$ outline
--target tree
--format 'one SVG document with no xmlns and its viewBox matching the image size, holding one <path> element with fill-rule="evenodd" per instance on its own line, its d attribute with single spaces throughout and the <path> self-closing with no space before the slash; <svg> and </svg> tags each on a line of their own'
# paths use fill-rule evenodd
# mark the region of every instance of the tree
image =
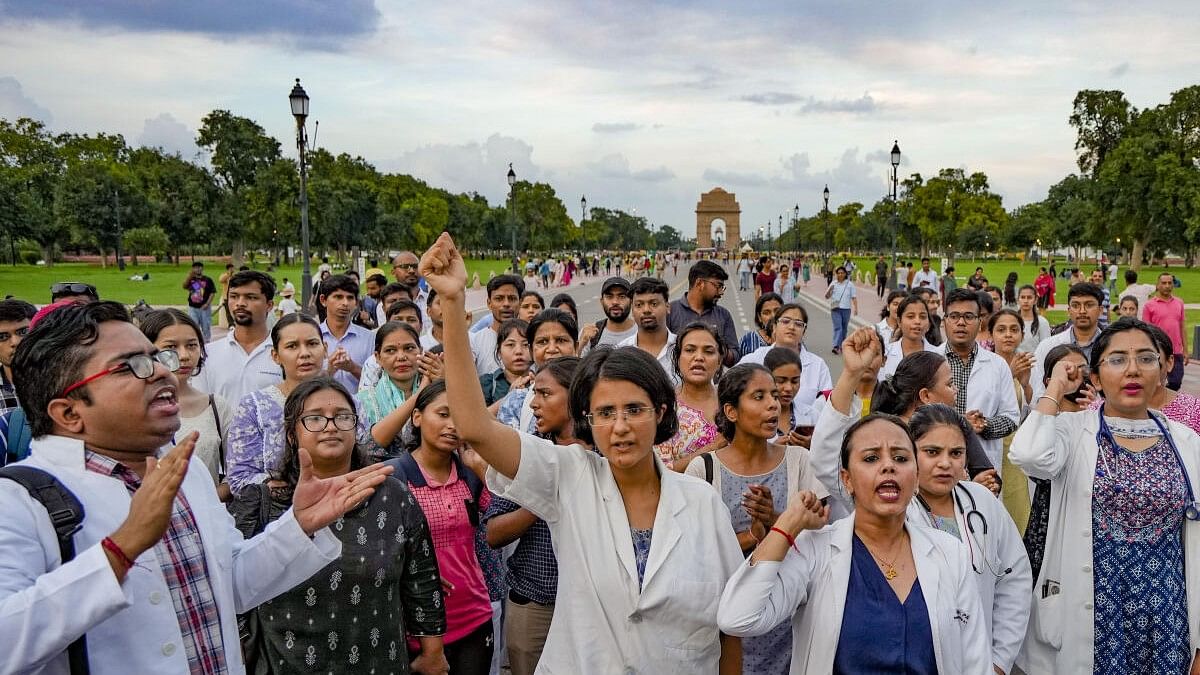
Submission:
<svg viewBox="0 0 1200 675">
<path fill-rule="evenodd" d="M 655 249 L 660 250 L 667 250 L 679 248 L 683 245 L 683 238 L 681 233 L 673 227 L 669 225 L 662 225 L 654 234 Z"/>
<path fill-rule="evenodd" d="M 178 264 L 181 247 L 209 241 L 213 230 L 211 214 L 218 195 L 213 176 L 206 169 L 181 158 L 178 154 L 166 154 L 156 148 L 142 147 L 130 152 L 129 164 L 133 179 L 148 201 L 150 212 L 149 222 L 165 233 L 169 242 L 167 250 Z"/>
<path fill-rule="evenodd" d="M 136 189 L 127 167 L 104 160 L 91 159 L 71 163 L 56 187 L 54 199 L 54 215 L 56 220 L 74 233 L 75 239 L 96 247 L 101 254 L 103 263 L 107 264 L 107 251 L 117 251 L 122 239 L 123 230 L 143 227 L 148 221 L 149 209 L 143 193 Z"/>
<path fill-rule="evenodd" d="M 137 255 L 149 255 L 158 256 L 166 254 L 170 245 L 167 234 L 158 226 L 132 228 L 124 233 L 124 246 L 131 256 L 134 266 L 138 265 Z"/>
<path fill-rule="evenodd" d="M 1080 90 L 1075 97 L 1069 123 L 1078 131 L 1075 146 L 1080 171 L 1094 179 L 1110 153 L 1117 147 L 1138 112 L 1128 101 L 1122 91 L 1114 90 Z"/>
<path fill-rule="evenodd" d="M 47 266 L 52 266 L 55 258 L 55 247 L 69 238 L 69 227 L 54 219 L 54 196 L 57 184 L 65 166 L 56 141 L 42 122 L 28 118 L 19 118 L 15 123 L 0 118 L 0 190 L 6 195 L 1 199 L 4 209 L 0 216 L 0 223 L 9 239 L 10 251 L 15 251 L 17 238 L 26 237 L 33 239 L 42 250 L 42 257 Z"/>
<path fill-rule="evenodd" d="M 267 135 L 262 127 L 250 119 L 236 116 L 225 110 L 214 110 L 203 118 L 196 143 L 210 152 L 210 160 L 216 174 L 220 188 L 228 193 L 235 203 L 241 201 L 245 192 L 256 183 L 258 172 L 270 166 L 280 155 L 280 143 Z M 239 265 L 245 250 L 245 237 L 242 219 L 238 218 L 235 227 L 222 233 L 233 241 L 233 263 Z"/>
</svg>

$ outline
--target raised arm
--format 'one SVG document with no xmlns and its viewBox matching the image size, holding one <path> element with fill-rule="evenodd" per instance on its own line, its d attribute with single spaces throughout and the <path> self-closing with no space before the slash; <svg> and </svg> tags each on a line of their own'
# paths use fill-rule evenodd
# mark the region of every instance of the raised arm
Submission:
<svg viewBox="0 0 1200 675">
<path fill-rule="evenodd" d="M 520 465 L 521 450 L 520 437 L 515 431 L 496 421 L 488 412 L 476 369 L 469 339 L 465 307 L 466 270 L 464 261 L 449 234 L 444 232 L 422 257 L 419 266 L 421 274 L 441 298 L 443 317 L 443 362 L 448 399 L 453 402 L 451 413 L 460 436 L 492 467 L 502 475 L 513 479 Z"/>
<path fill-rule="evenodd" d="M 1032 478 L 1054 479 L 1063 469 L 1068 461 L 1071 446 L 1077 439 L 1072 438 L 1074 426 L 1059 419 L 1060 402 L 1064 394 L 1076 390 L 1083 381 L 1083 375 L 1081 369 L 1064 359 L 1056 364 L 1043 394 L 1033 402 L 1034 408 L 1018 430 L 1009 449 L 1010 461 Z"/>
</svg>

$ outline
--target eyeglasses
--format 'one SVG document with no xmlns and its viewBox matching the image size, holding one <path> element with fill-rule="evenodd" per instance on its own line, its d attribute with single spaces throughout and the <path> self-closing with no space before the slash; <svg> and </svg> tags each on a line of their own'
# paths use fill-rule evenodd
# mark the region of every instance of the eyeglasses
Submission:
<svg viewBox="0 0 1200 675">
<path fill-rule="evenodd" d="M 418 263 L 399 263 L 393 265 L 393 269 L 412 270 L 418 270 Z"/>
<path fill-rule="evenodd" d="M 702 281 L 712 284 L 718 291 L 724 291 L 726 287 L 724 282 L 711 279 L 703 279 Z"/>
<path fill-rule="evenodd" d="M 1139 369 L 1144 370 L 1148 370 L 1156 368 L 1161 365 L 1160 357 L 1158 353 L 1149 351 L 1144 351 L 1138 353 L 1132 357 L 1136 362 Z M 1130 355 L 1125 353 L 1116 353 L 1103 358 L 1099 360 L 1100 364 L 1109 366 L 1115 369 L 1123 369 L 1127 367 L 1130 359 Z"/>
<path fill-rule="evenodd" d="M 585 417 L 591 426 L 596 427 L 606 426 L 615 424 L 618 418 L 622 413 L 627 423 L 635 423 L 645 421 L 653 416 L 654 408 L 650 406 L 628 406 L 623 409 L 606 408 L 596 412 L 586 413 Z"/>
<path fill-rule="evenodd" d="M 332 417 L 328 417 L 321 415 L 306 415 L 301 417 L 300 421 L 303 427 L 308 431 L 314 433 L 320 432 L 326 430 L 331 421 L 337 431 L 348 431 L 353 430 L 357 427 L 358 417 L 356 414 L 348 413 L 340 413 Z"/>
<path fill-rule="evenodd" d="M 114 366 L 87 377 L 67 387 L 60 396 L 65 397 L 73 391 L 107 375 L 127 371 L 131 372 L 137 379 L 146 380 L 153 376 L 156 364 L 161 364 L 170 372 L 177 372 L 180 367 L 180 360 L 178 354 L 173 350 L 162 350 L 152 354 L 137 354 Z"/>
<path fill-rule="evenodd" d="M 962 313 L 954 312 L 946 315 L 945 318 L 948 322 L 955 323 L 969 323 L 979 319 L 980 315 L 973 313 Z"/>
<path fill-rule="evenodd" d="M 1071 311 L 1082 312 L 1090 311 L 1098 309 L 1101 306 L 1097 303 L 1093 302 L 1091 303 L 1071 303 L 1067 306 Z"/>
<path fill-rule="evenodd" d="M 793 326 L 800 328 L 806 328 L 807 325 L 805 321 L 798 319 L 794 319 L 787 317 L 776 319 L 777 324 L 784 327 Z"/>
<path fill-rule="evenodd" d="M 89 284 L 78 282 L 60 282 L 52 285 L 50 289 L 52 297 L 60 295 L 88 295 L 94 297 L 99 297 L 95 287 Z"/>
<path fill-rule="evenodd" d="M 0 332 L 0 343 L 8 342 L 13 337 L 25 337 L 29 331 L 29 326 L 24 326 L 14 330 L 11 332 Z"/>
</svg>

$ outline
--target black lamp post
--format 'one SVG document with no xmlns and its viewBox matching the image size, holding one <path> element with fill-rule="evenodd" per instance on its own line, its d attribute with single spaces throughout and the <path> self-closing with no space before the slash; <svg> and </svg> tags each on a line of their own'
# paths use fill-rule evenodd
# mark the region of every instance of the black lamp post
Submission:
<svg viewBox="0 0 1200 675">
<path fill-rule="evenodd" d="M 309 112 L 309 97 L 300 84 L 300 80 L 296 77 L 295 84 L 289 95 L 291 111 L 295 119 L 297 128 L 297 144 L 299 159 L 300 187 L 299 206 L 300 204 L 303 265 L 302 270 L 302 306 L 307 310 L 312 300 L 312 283 L 308 209 L 306 152 L 307 140 L 305 122 Z"/>
<path fill-rule="evenodd" d="M 587 219 L 587 205 L 586 194 L 581 199 L 581 216 L 580 225 L 582 226 L 583 221 Z"/>
<path fill-rule="evenodd" d="M 798 252 L 800 248 L 798 230 L 799 208 L 798 204 L 795 204 L 792 213 L 793 249 Z"/>
<path fill-rule="evenodd" d="M 895 290 L 896 284 L 897 244 L 898 216 L 898 168 L 901 158 L 901 152 L 898 146 L 898 141 L 895 141 L 890 154 L 893 171 L 892 180 L 892 201 L 893 205 L 892 222 L 891 278 L 888 285 L 891 290 Z"/>
<path fill-rule="evenodd" d="M 508 214 L 510 222 L 511 242 L 511 247 L 513 274 L 517 273 L 516 234 L 516 225 L 513 212 L 513 202 L 515 187 L 516 175 L 511 162 L 509 165 L 509 169 L 507 173 L 507 182 L 509 187 L 508 202 Z"/>
<path fill-rule="evenodd" d="M 826 260 L 829 258 L 831 245 L 829 227 L 829 205 L 830 191 L 828 185 L 826 184 L 823 191 L 823 197 L 824 203 L 823 210 L 824 232 L 824 249 Z"/>
</svg>

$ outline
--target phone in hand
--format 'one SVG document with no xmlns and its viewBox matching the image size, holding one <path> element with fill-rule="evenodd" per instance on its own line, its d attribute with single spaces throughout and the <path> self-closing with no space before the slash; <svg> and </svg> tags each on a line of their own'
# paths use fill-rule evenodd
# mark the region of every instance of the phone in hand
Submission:
<svg viewBox="0 0 1200 675">
<path fill-rule="evenodd" d="M 815 427 L 814 425 L 801 425 L 794 427 L 793 432 L 798 434 L 802 436 L 811 437 L 813 434 Z"/>
</svg>

